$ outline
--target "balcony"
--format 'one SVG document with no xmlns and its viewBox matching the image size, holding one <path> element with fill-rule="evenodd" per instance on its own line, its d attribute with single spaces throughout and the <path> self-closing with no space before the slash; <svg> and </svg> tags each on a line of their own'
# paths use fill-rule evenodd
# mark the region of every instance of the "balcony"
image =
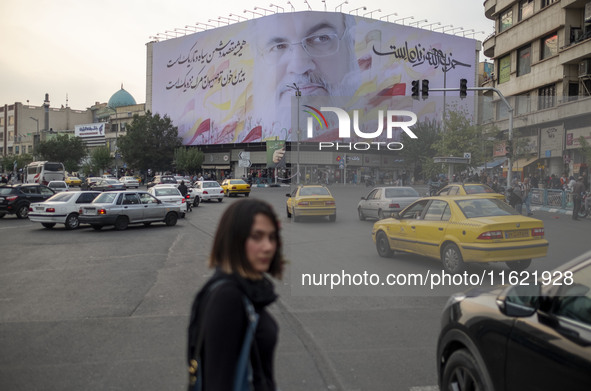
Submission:
<svg viewBox="0 0 591 391">
<path fill-rule="evenodd" d="M 495 33 L 494 33 L 489 36 L 483 41 L 483 54 L 488 57 L 490 58 L 494 58 L 495 56 L 496 37 Z"/>
<path fill-rule="evenodd" d="M 495 20 L 494 16 L 493 16 L 496 10 L 496 8 L 497 0 L 485 0 L 483 5 L 484 5 L 485 11 L 485 15 L 488 19 Z"/>
</svg>

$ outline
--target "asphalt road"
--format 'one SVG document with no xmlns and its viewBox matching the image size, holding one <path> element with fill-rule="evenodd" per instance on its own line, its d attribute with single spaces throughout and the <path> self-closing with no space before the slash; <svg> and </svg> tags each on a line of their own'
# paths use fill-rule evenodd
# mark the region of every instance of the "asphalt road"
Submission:
<svg viewBox="0 0 591 391">
<path fill-rule="evenodd" d="M 60 226 L 48 231 L 38 224 L 8 216 L 0 220 L 0 390 L 182 390 L 186 388 L 185 349 L 188 312 L 194 294 L 211 273 L 206 266 L 207 256 L 221 211 L 241 197 L 202 204 L 174 227 L 156 224 L 149 227 L 137 226 L 121 232 L 107 229 L 98 232 L 88 228 L 68 232 Z M 410 292 L 401 287 L 356 285 L 332 289 L 324 285 L 309 286 L 302 284 L 302 275 L 367 274 L 383 277 L 390 273 L 438 273 L 442 269 L 437 261 L 415 256 L 400 254 L 388 259 L 379 257 L 371 240 L 371 221 L 358 221 L 356 203 L 370 189 L 335 185 L 331 188 L 337 201 L 338 215 L 335 224 L 321 218 L 295 223 L 285 217 L 285 201 L 290 188 L 254 188 L 251 197 L 263 198 L 273 204 L 281 218 L 286 257 L 290 260 L 284 280 L 275 282 L 281 298 L 271 309 L 281 326 L 275 373 L 281 390 L 432 390 L 436 383 L 435 352 L 441 309 L 450 293 L 461 289 L 449 285 L 435 291 L 421 287 Z M 544 220 L 550 244 L 548 257 L 535 260 L 529 270 L 549 270 L 588 250 L 588 235 L 591 219 L 574 222 L 566 215 L 537 212 L 535 216 Z M 470 267 L 470 273 L 509 270 L 501 264 Z"/>
</svg>

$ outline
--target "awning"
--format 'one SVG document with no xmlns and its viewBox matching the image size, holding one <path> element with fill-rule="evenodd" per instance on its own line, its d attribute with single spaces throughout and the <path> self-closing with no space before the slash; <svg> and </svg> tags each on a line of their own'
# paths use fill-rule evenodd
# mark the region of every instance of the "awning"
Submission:
<svg viewBox="0 0 591 391">
<path fill-rule="evenodd" d="M 517 171 L 521 172 L 527 166 L 537 161 L 539 157 L 533 157 L 529 158 L 520 158 L 513 161 L 512 167 L 512 171 Z M 507 172 L 507 164 L 503 169 L 504 172 Z"/>
<path fill-rule="evenodd" d="M 491 162 L 487 162 L 486 164 L 486 168 L 494 168 L 500 165 L 505 163 L 506 159 L 505 157 L 500 157 L 502 158 L 498 158 Z M 484 166 L 483 167 L 484 169 Z"/>
<path fill-rule="evenodd" d="M 230 165 L 202 165 L 201 168 L 204 169 L 215 169 L 228 170 L 231 168 Z"/>
</svg>

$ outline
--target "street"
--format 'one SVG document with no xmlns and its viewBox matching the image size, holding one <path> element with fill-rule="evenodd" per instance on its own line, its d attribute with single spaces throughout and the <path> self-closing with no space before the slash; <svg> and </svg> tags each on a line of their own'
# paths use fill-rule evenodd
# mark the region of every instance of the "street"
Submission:
<svg viewBox="0 0 591 391">
<path fill-rule="evenodd" d="M 207 259 L 219 218 L 226 207 L 243 197 L 231 197 L 223 201 L 202 203 L 172 228 L 161 224 L 132 226 L 123 232 L 108 228 L 97 232 L 89 227 L 67 232 L 61 224 L 49 231 L 37 223 L 6 216 L 0 223 L 0 390 L 185 390 L 187 382 L 185 351 L 189 310 L 194 295 L 211 273 L 207 266 Z M 283 281 L 275 281 L 280 298 L 270 309 L 280 325 L 280 340 L 276 354 L 276 377 L 280 388 L 287 391 L 332 390 L 432 390 L 437 383 L 435 357 L 441 310 L 450 294 L 465 289 L 445 285 L 438 288 L 352 284 L 331 289 L 330 285 L 304 286 L 302 275 L 357 275 L 420 274 L 441 272 L 441 262 L 413 255 L 397 254 L 391 258 L 380 258 L 371 239 L 372 221 L 359 221 L 356 208 L 359 198 L 369 193 L 370 187 L 331 185 L 337 204 L 337 218 L 335 224 L 320 218 L 311 218 L 295 223 L 286 217 L 285 204 L 290 187 L 253 188 L 251 196 L 271 202 L 281 220 L 285 255 L 289 262 Z M 575 222 L 565 214 L 536 211 L 534 217 L 544 220 L 546 237 L 550 243 L 547 257 L 533 260 L 528 272 L 550 270 L 590 249 L 587 240 L 591 219 Z M 475 274 L 508 271 L 506 265 L 485 265 L 470 266 L 469 272 Z"/>
</svg>

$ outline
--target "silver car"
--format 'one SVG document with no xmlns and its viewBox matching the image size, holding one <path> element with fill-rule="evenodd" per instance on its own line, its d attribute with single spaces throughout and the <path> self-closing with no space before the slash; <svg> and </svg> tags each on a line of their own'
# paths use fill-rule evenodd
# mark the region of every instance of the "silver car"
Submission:
<svg viewBox="0 0 591 391">
<path fill-rule="evenodd" d="M 80 223 L 90 224 L 96 230 L 100 230 L 104 226 L 114 226 L 116 230 L 123 230 L 127 228 L 129 224 L 135 224 L 142 223 L 147 226 L 154 222 L 164 222 L 167 226 L 172 226 L 176 225 L 178 219 L 183 214 L 178 206 L 163 202 L 146 192 L 142 191 L 113 191 L 101 193 L 91 204 L 81 206 L 79 218 Z"/>
<path fill-rule="evenodd" d="M 375 187 L 366 197 L 362 197 L 358 205 L 358 215 L 360 220 L 364 220 L 367 218 L 373 218 L 382 219 L 390 217 L 392 213 L 400 211 L 413 202 L 421 198 L 418 192 L 413 187 Z"/>
<path fill-rule="evenodd" d="M 222 202 L 224 197 L 224 190 L 217 181 L 199 181 L 194 184 L 195 201 L 194 204 L 198 204 L 199 202 L 206 201 L 217 200 L 218 202 Z"/>
</svg>

